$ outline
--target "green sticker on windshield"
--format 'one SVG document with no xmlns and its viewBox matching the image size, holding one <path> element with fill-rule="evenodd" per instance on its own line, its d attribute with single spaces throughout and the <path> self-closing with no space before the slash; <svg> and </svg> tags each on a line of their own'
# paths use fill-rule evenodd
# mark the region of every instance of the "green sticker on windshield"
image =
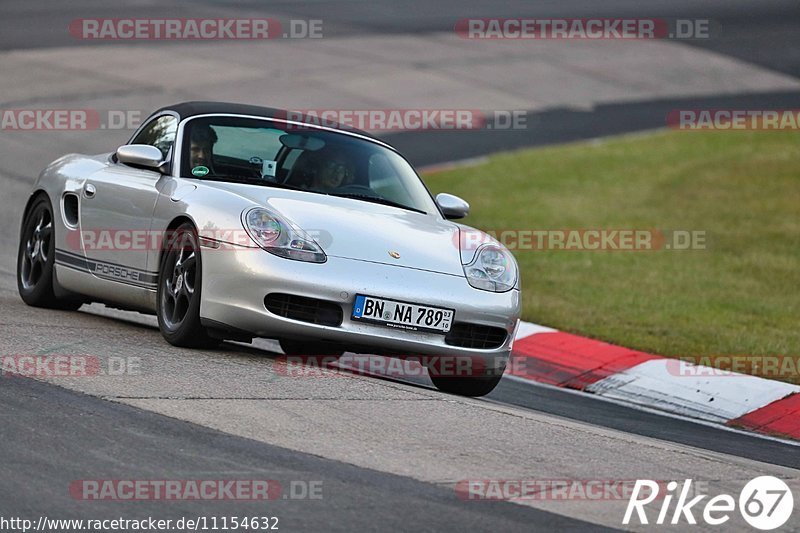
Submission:
<svg viewBox="0 0 800 533">
<path fill-rule="evenodd" d="M 201 177 L 205 176 L 209 173 L 209 169 L 205 166 L 195 166 L 191 171 L 191 172 L 194 176 Z"/>
</svg>

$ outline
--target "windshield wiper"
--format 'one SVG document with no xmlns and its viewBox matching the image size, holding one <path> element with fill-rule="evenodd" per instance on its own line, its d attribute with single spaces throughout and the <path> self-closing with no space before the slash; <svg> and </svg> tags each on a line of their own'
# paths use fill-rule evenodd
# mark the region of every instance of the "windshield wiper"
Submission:
<svg viewBox="0 0 800 533">
<path fill-rule="evenodd" d="M 364 194 L 354 193 L 344 193 L 338 194 L 332 193 L 329 195 L 333 196 L 351 198 L 362 200 L 373 203 L 391 206 L 424 214 L 428 214 L 425 211 L 396 202 L 381 197 Z"/>
</svg>

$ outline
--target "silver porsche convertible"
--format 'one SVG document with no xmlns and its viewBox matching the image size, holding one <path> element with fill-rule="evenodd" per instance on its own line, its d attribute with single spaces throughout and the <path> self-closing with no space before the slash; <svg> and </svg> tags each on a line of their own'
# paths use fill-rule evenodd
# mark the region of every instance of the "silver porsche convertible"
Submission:
<svg viewBox="0 0 800 533">
<path fill-rule="evenodd" d="M 512 254 L 487 234 L 451 221 L 468 215 L 469 204 L 450 194 L 432 195 L 409 163 L 393 147 L 362 131 L 291 117 L 277 109 L 212 102 L 188 102 L 162 108 L 150 116 L 124 146 L 111 153 L 92 155 L 67 154 L 51 163 L 39 176 L 23 213 L 18 260 L 18 288 L 23 301 L 34 306 L 74 310 L 88 302 L 156 314 L 163 337 L 173 345 L 187 347 L 211 346 L 223 340 L 249 341 L 256 337 L 277 339 L 286 355 L 341 355 L 344 351 L 400 357 L 421 356 L 430 369 L 447 357 L 466 361 L 459 372 L 431 371 L 432 381 L 442 391 L 471 396 L 485 395 L 498 384 L 510 352 L 520 310 L 520 275 Z"/>
</svg>

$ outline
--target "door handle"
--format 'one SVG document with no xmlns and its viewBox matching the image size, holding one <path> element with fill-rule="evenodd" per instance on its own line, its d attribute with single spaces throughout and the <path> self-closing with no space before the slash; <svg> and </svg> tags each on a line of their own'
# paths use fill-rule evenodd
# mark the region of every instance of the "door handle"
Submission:
<svg viewBox="0 0 800 533">
<path fill-rule="evenodd" d="M 89 198 L 93 198 L 95 196 L 96 192 L 96 188 L 93 184 L 89 183 L 87 183 L 84 187 L 84 193 L 85 197 Z"/>
</svg>

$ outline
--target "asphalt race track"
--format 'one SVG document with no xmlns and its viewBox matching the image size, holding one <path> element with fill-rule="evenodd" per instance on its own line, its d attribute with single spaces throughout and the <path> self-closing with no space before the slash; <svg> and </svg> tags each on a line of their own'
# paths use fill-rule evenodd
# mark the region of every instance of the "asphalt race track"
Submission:
<svg viewBox="0 0 800 533">
<path fill-rule="evenodd" d="M 162 478 L 168 473 L 185 479 L 201 475 L 212 479 L 238 477 L 244 473 L 257 479 L 312 480 L 322 483 L 324 498 L 317 500 L 278 499 L 264 503 L 243 502 L 225 505 L 219 511 L 231 516 L 267 515 L 279 517 L 279 528 L 291 531 L 352 529 L 362 531 L 465 528 L 501 528 L 505 531 L 528 531 L 531 524 L 560 529 L 587 529 L 589 524 L 555 514 L 502 502 L 485 502 L 487 506 L 465 506 L 445 488 L 403 477 L 363 468 L 230 435 L 125 406 L 95 400 L 90 397 L 31 380 L 12 380 L 0 390 L 6 414 L 3 418 L 4 432 L 12 433 L 19 442 L 36 443 L 30 447 L 4 447 L 5 479 L 12 482 L 3 485 L 4 515 L 19 514 L 81 519 L 85 513 L 63 488 L 86 475 L 89 461 L 93 473 L 110 472 L 122 478 Z M 209 514 L 206 502 L 158 502 L 144 506 L 139 502 L 104 502 L 92 506 L 92 518 L 138 517 L 146 515 L 175 520 Z M 32 469 L 44 475 L 43 483 L 31 483 Z M 14 488 L 13 479 L 22 483 Z"/>
<path fill-rule="evenodd" d="M 271 342 L 229 343 L 214 351 L 176 349 L 163 340 L 152 317 L 90 305 L 73 314 L 25 307 L 16 292 L 15 265 L 21 212 L 37 172 L 62 153 L 110 151 L 127 140 L 130 130 L 85 132 L 0 132 L 0 271 L 0 320 L 4 342 L 1 355 L 67 354 L 95 357 L 103 367 L 124 362 L 128 371 L 113 375 L 39 379 L 0 377 L 1 517 L 60 518 L 278 516 L 281 531 L 468 531 L 595 530 L 620 527 L 627 501 L 468 501 L 456 494 L 459 481 L 492 479 L 597 480 L 697 480 L 714 493 L 738 494 L 745 481 L 770 474 L 800 486 L 800 446 L 637 410 L 555 389 L 507 379 L 487 398 L 468 399 L 437 393 L 426 378 L 408 381 L 339 373 L 299 377 L 287 375 Z M 800 6 L 795 2 L 653 2 L 646 8 L 637 2 L 552 2 L 537 11 L 531 2 L 347 2 L 199 2 L 191 16 L 180 2 L 140 2 L 129 9 L 100 2 L 47 3 L 7 0 L 0 9 L 0 108 L 51 107 L 146 110 L 183 99 L 211 98 L 303 106 L 379 106 L 398 98 L 397 107 L 441 105 L 442 91 L 458 86 L 456 107 L 487 101 L 485 108 L 525 110 L 530 128 L 515 131 L 423 132 L 392 133 L 386 136 L 417 164 L 434 165 L 508 149 L 663 127 L 665 113 L 680 107 L 800 107 Z M 528 95 L 516 85 L 525 50 L 499 52 L 509 63 L 480 60 L 489 51 L 463 50 L 446 34 L 457 19 L 472 16 L 659 16 L 711 18 L 726 31 L 716 40 L 644 45 L 643 70 L 651 53 L 671 72 L 695 72 L 700 79 L 657 90 L 619 77 L 611 90 L 603 72 L 579 72 L 587 87 L 560 91 L 558 75 L 537 80 L 537 95 Z M 192 48 L 182 43 L 100 44 L 75 41 L 64 28 L 77 17 L 262 16 L 264 11 L 277 18 L 321 18 L 329 32 L 321 44 L 277 43 L 281 54 L 256 57 L 250 44 L 230 43 Z M 69 492 L 74 481 L 102 479 L 271 479 L 288 486 L 321 486 L 321 498 L 279 498 L 266 502 L 83 501 Z M 559 55 L 548 68 L 596 60 L 596 50 L 576 46 L 548 51 Z M 431 65 L 447 65 L 464 53 L 485 80 L 473 84 L 464 72 L 431 73 Z M 419 76 L 434 89 L 394 95 L 390 88 Z M 632 51 L 604 66 L 617 75 L 642 58 Z M 738 515 L 726 527 L 749 530 Z M 401 79 L 382 79 L 391 68 L 402 72 Z M 392 55 L 395 48 L 406 51 L 403 60 Z M 354 82 L 345 88 L 341 81 L 352 74 Z M 800 520 L 786 525 L 800 530 Z"/>
</svg>

